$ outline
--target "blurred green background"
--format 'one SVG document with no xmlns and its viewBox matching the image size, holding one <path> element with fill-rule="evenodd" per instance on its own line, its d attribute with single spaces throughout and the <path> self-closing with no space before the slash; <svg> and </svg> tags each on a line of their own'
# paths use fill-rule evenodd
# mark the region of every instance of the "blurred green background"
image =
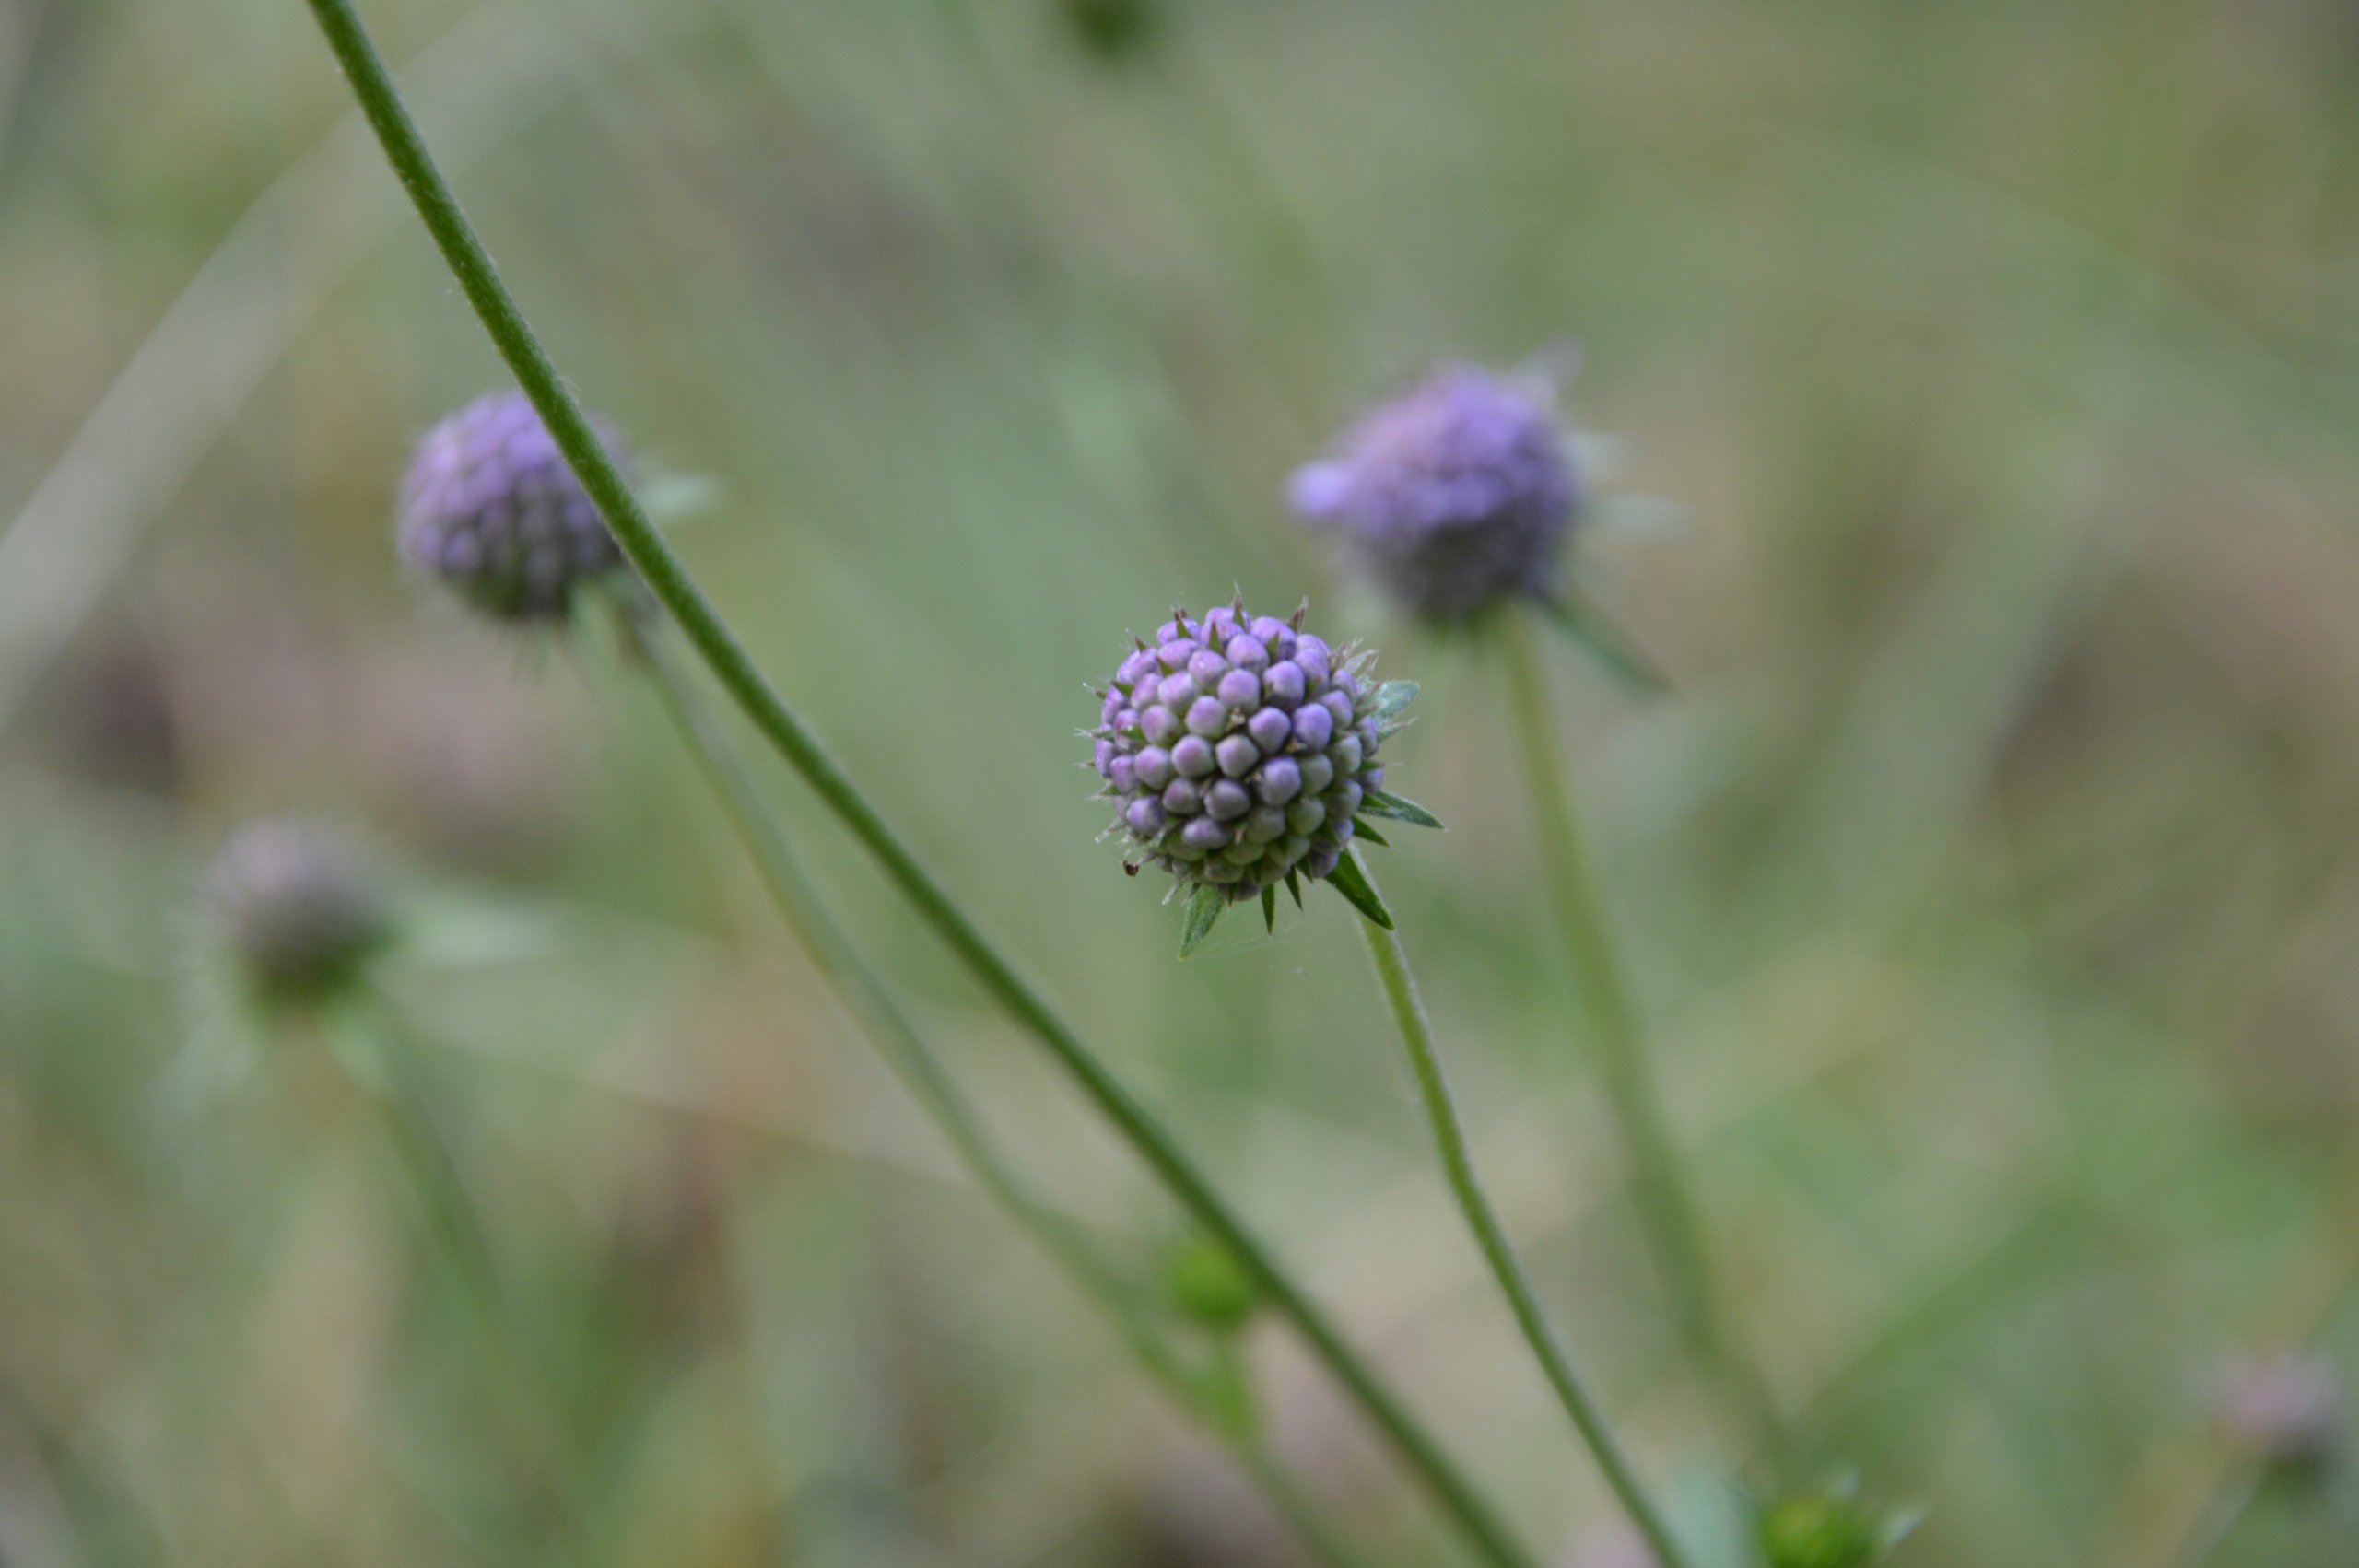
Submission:
<svg viewBox="0 0 2359 1568">
<path fill-rule="evenodd" d="M 1585 347 L 1574 414 L 1625 443 L 1620 487 L 1675 504 L 1670 525 L 1585 539 L 1581 568 L 1679 688 L 1637 703 L 1560 647 L 1555 683 L 1590 821 L 1738 1312 L 1818 1462 L 1928 1514 L 1902 1564 L 2167 1568 L 2185 1517 L 2240 1476 L 2212 1433 L 2212 1391 L 2240 1357 L 2309 1340 L 2359 1358 L 2359 10 L 2347 0 L 2049 0 L 2046 3 L 1167 0 L 1135 35 L 1084 29 L 1057 0 L 375 0 L 363 10 L 557 361 L 661 473 L 710 478 L 717 498 L 675 535 L 761 660 L 960 896 L 1180 1129 L 1554 1561 L 1591 1553 L 1614 1520 L 1454 1222 L 1343 905 L 1223 928 L 1182 967 L 1173 910 L 1121 874 L 1078 761 L 1094 684 L 1173 601 L 1297 602 L 1426 687 L 1391 778 L 1451 824 L 1380 862 L 1500 1201 L 1649 1470 L 1691 1492 L 1735 1458 L 1678 1360 L 1568 1012 L 1489 659 L 1396 625 L 1281 514 L 1283 476 L 1359 404 L 1434 360 Z M 367 140 L 298 0 L 0 0 L 0 1563 L 507 1562 L 517 1453 L 453 1283 L 308 1036 L 265 1038 L 222 993 L 198 893 L 229 827 L 289 810 L 341 822 L 376 848 L 407 915 L 383 981 L 441 1091 L 526 1337 L 522 1392 L 588 1475 L 577 1562 L 1275 1566 L 1298 1549 L 956 1166 L 782 935 L 692 770 L 609 652 L 488 633 L 402 577 L 389 550 L 391 493 L 410 440 L 503 373 Z M 1041 1181 L 1149 1276 L 1174 1217 L 783 773 L 768 773 L 840 908 Z M 1451 1562 L 1453 1548 L 1279 1332 L 1250 1346 L 1274 1440 L 1379 1563 Z M 2359 1562 L 2359 1482 L 2340 1469 L 2308 1490 L 2265 1488 L 2208 1562 L 2322 1568 Z"/>
</svg>

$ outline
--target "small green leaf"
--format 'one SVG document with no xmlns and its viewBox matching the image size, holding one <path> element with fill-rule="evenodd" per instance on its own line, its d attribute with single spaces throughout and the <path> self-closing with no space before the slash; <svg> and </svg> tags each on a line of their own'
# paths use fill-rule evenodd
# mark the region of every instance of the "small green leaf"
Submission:
<svg viewBox="0 0 2359 1568">
<path fill-rule="evenodd" d="M 1626 688 L 1644 696 L 1662 696 L 1672 689 L 1670 682 L 1633 641 L 1592 605 L 1577 598 L 1561 601 L 1542 601 L 1541 606 L 1553 623 Z"/>
<path fill-rule="evenodd" d="M 1286 873 L 1286 886 L 1298 910 L 1304 907 L 1297 870 L 1290 868 Z"/>
<path fill-rule="evenodd" d="M 1356 859 L 1346 853 L 1328 880 L 1369 922 L 1388 930 L 1394 929 L 1394 921 L 1383 901 L 1369 883 Z"/>
<path fill-rule="evenodd" d="M 1421 827 L 1441 829 L 1445 825 L 1427 810 L 1415 802 L 1382 790 L 1367 792 L 1361 806 L 1362 814 L 1377 816 Z"/>
<path fill-rule="evenodd" d="M 1391 845 L 1379 831 L 1364 820 L 1355 819 L 1356 837 L 1375 844 L 1379 847 L 1390 848 Z"/>
<path fill-rule="evenodd" d="M 1225 893 L 1217 886 L 1204 885 L 1198 888 L 1190 899 L 1184 917 L 1180 956 L 1184 959 L 1191 955 L 1207 936 L 1228 904 Z"/>
<path fill-rule="evenodd" d="M 1273 883 L 1263 887 L 1261 894 L 1261 901 L 1265 921 L 1265 931 L 1273 936 L 1276 915 L 1276 888 Z"/>
<path fill-rule="evenodd" d="M 1377 690 L 1374 715 L 1380 721 L 1392 720 L 1410 705 L 1419 693 L 1417 683 L 1402 680 L 1384 682 Z"/>
</svg>

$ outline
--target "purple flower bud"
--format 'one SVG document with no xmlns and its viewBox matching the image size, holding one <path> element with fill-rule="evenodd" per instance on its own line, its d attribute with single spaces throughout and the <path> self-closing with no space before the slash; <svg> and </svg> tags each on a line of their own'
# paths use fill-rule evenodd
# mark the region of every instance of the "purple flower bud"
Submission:
<svg viewBox="0 0 2359 1568">
<path fill-rule="evenodd" d="M 1320 751 L 1326 747 L 1332 737 L 1333 719 L 1329 709 L 1321 704 L 1309 704 L 1297 709 L 1291 721 L 1292 733 L 1297 743 L 1310 751 Z"/>
<path fill-rule="evenodd" d="M 1340 438 L 1326 457 L 1296 472 L 1289 488 L 1290 504 L 1306 521 L 1341 532 L 1376 579 L 1415 614 L 1444 620 L 1462 619 L 1507 597 L 1548 595 L 1555 590 L 1558 556 L 1583 497 L 1563 430 L 1546 392 L 1520 386 L 1476 367 L 1451 365 L 1368 414 Z"/>
<path fill-rule="evenodd" d="M 395 512 L 399 553 L 413 568 L 437 579 L 475 608 L 497 618 L 517 622 L 562 621 L 569 613 L 576 586 L 624 568 L 624 558 L 528 399 L 513 391 L 487 396 L 442 420 L 419 442 L 403 481 Z M 619 439 L 601 424 L 597 432 L 609 452 L 622 459 Z"/>
<path fill-rule="evenodd" d="M 1191 848 L 1209 853 L 1225 848 L 1230 840 L 1231 833 L 1227 826 L 1207 815 L 1200 815 L 1191 820 L 1182 833 L 1182 841 Z"/>
<path fill-rule="evenodd" d="M 1213 818 L 1226 822 L 1243 816 L 1251 809 L 1250 798 L 1243 786 L 1232 778 L 1222 778 L 1213 783 L 1205 791 L 1205 812 Z"/>
<path fill-rule="evenodd" d="M 1247 735 L 1232 734 L 1220 742 L 1215 748 L 1216 763 L 1221 772 L 1230 778 L 1240 778 L 1251 771 L 1262 760 L 1261 751 Z"/>
<path fill-rule="evenodd" d="M 1219 887 L 1232 900 L 1253 897 L 1291 872 L 1316 878 L 1332 872 L 1374 771 L 1373 686 L 1338 673 L 1328 644 L 1281 621 L 1226 608 L 1198 618 L 1182 615 L 1156 629 L 1155 649 L 1125 653 L 1101 705 L 1106 722 L 1092 736 L 1098 764 L 1133 855 L 1171 871 L 1183 885 Z"/>
<path fill-rule="evenodd" d="M 1273 757 L 1263 765 L 1257 776 L 1256 790 L 1262 800 L 1273 805 L 1284 805 L 1300 793 L 1304 783 L 1299 766 L 1295 760 L 1285 757 Z"/>
<path fill-rule="evenodd" d="M 1291 734 L 1291 721 L 1286 714 L 1274 708 L 1265 708 L 1255 713 L 1247 722 L 1246 731 L 1255 747 L 1264 754 L 1275 754 L 1284 747 Z"/>
</svg>

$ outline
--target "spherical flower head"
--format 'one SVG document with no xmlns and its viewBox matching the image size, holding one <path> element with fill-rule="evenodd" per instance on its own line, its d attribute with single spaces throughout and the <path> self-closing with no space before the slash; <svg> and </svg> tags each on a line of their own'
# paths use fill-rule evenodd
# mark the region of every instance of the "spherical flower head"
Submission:
<svg viewBox="0 0 2359 1568">
<path fill-rule="evenodd" d="M 441 421 L 419 443 L 401 487 L 397 511 L 397 544 L 404 560 L 487 615 L 517 623 L 562 621 L 569 613 L 577 587 L 622 568 L 623 555 L 531 402 L 519 391 L 485 396 Z M 599 439 L 610 453 L 620 456 L 619 439 L 601 423 Z"/>
<path fill-rule="evenodd" d="M 1566 437 L 1547 392 L 1473 366 L 1449 366 L 1366 415 L 1339 439 L 1327 456 L 1297 471 L 1288 486 L 1291 506 L 1307 522 L 1337 530 L 1348 540 L 1380 583 L 1414 613 L 1436 620 L 1461 621 L 1505 599 L 1553 595 L 1561 549 L 1583 497 Z"/>
<path fill-rule="evenodd" d="M 349 980 L 389 935 L 389 917 L 360 856 L 346 840 L 313 825 L 286 820 L 264 820 L 240 828 L 223 843 L 211 867 L 207 887 L 210 911 L 226 942 L 257 991 L 272 1000 L 317 1000 Z"/>
<path fill-rule="evenodd" d="M 2313 1476 L 2326 1469 L 2341 1441 L 2344 1420 L 2341 1396 L 2333 1368 L 2317 1356 L 2288 1356 L 2252 1363 L 2237 1370 L 2229 1379 L 2222 1396 L 2221 1422 L 2236 1445 L 2275 1473 L 2291 1477 Z"/>
<path fill-rule="evenodd" d="M 1131 867 L 1148 861 L 1172 872 L 1184 889 L 1217 888 L 1230 903 L 1250 899 L 1293 875 L 1316 880 L 1332 875 L 1355 836 L 1355 815 L 1382 787 L 1379 753 L 1387 725 L 1379 686 L 1365 677 L 1373 655 L 1339 652 L 1293 622 L 1251 615 L 1239 603 L 1195 617 L 1180 611 L 1121 661 L 1103 695 L 1093 762 L 1119 814 L 1111 831 L 1126 839 Z"/>
</svg>

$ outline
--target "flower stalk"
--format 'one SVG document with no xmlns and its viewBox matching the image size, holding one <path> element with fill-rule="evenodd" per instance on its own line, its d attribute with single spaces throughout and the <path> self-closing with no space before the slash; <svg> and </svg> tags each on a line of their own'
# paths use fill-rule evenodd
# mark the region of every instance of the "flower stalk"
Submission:
<svg viewBox="0 0 2359 1568">
<path fill-rule="evenodd" d="M 663 630 L 626 603 L 616 615 L 626 650 L 641 668 L 752 859 L 776 909 L 820 973 L 848 1003 L 887 1065 L 933 1121 L 983 1189 L 1110 1321 L 1142 1368 L 1176 1403 L 1222 1443 L 1309 1547 L 1332 1568 L 1364 1568 L 1350 1544 L 1258 1438 L 1238 1431 L 1210 1410 L 1194 1373 L 1110 1263 L 1074 1225 L 1034 1195 L 945 1064 L 833 919 L 746 767 L 665 644 Z"/>
<path fill-rule="evenodd" d="M 1530 615 L 1512 606 L 1498 617 L 1511 720 L 1541 844 L 1541 858 L 1585 1036 L 1594 1045 L 1609 1104 L 1628 1161 L 1633 1201 L 1669 1296 L 1686 1352 L 1774 1457 L 1783 1446 L 1783 1428 L 1768 1391 L 1723 1319 L 1701 1223 L 1672 1136 L 1629 983 L 1591 872 L 1565 775 L 1559 765 L 1555 734 Z"/>
<path fill-rule="evenodd" d="M 735 704 L 877 861 L 894 884 L 995 1001 L 1039 1041 L 1193 1219 L 1231 1249 L 1265 1295 L 1423 1482 L 1481 1556 L 1499 1568 L 1528 1568 L 1532 1559 L 1418 1422 L 1247 1226 L 1162 1125 L 984 937 L 785 702 L 653 524 L 524 319 L 428 150 L 350 0 L 306 0 L 359 104 L 452 275 L 633 567 Z"/>
<path fill-rule="evenodd" d="M 1539 1300 L 1536 1292 L 1479 1178 L 1458 1108 L 1398 931 L 1364 917 L 1358 924 L 1393 1021 L 1405 1047 L 1451 1192 L 1546 1379 L 1626 1515 L 1647 1542 L 1660 1568 L 1687 1568 L 1684 1556 L 1602 1409 L 1579 1375 Z"/>
<path fill-rule="evenodd" d="M 450 1272 L 482 1358 L 490 1389 L 531 1504 L 552 1539 L 552 1548 L 570 1557 L 580 1551 L 580 1484 L 546 1403 L 535 1392 L 488 1231 L 428 1088 L 387 1005 L 373 990 L 356 987 L 324 1015 L 343 1074 L 371 1111 L 415 1205 L 425 1245 Z"/>
</svg>

